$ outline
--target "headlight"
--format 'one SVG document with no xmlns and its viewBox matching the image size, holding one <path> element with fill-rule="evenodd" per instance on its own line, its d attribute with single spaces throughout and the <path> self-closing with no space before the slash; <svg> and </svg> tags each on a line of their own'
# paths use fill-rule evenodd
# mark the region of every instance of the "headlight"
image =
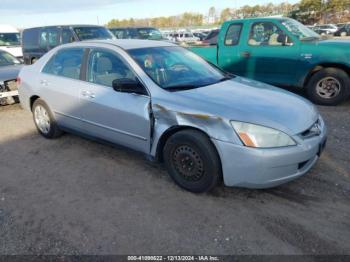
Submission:
<svg viewBox="0 0 350 262">
<path fill-rule="evenodd" d="M 232 121 L 231 120 L 231 124 L 245 146 L 249 147 L 262 148 L 266 148 L 283 147 L 296 145 L 295 141 L 291 137 L 284 133 L 275 129 L 269 128 L 262 126 L 241 122 Z"/>
</svg>

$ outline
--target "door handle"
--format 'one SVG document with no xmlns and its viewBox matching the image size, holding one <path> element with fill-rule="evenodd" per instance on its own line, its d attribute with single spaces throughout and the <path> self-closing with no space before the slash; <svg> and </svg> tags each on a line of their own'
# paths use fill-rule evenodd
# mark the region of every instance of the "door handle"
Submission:
<svg viewBox="0 0 350 262">
<path fill-rule="evenodd" d="M 48 86 L 48 84 L 49 84 L 47 80 L 42 80 L 41 79 L 40 84 L 44 86 Z"/>
<path fill-rule="evenodd" d="M 81 94 L 82 94 L 82 96 L 90 98 L 95 98 L 95 94 L 89 91 L 83 90 Z"/>
<path fill-rule="evenodd" d="M 243 51 L 245 52 L 241 52 L 241 56 L 245 58 L 249 58 L 251 55 L 251 53 L 247 51 Z"/>
</svg>

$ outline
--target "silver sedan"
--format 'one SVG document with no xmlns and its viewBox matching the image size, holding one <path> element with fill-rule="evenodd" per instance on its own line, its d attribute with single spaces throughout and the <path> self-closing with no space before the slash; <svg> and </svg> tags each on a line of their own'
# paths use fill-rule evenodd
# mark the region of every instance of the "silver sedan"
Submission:
<svg viewBox="0 0 350 262">
<path fill-rule="evenodd" d="M 203 192 L 212 190 L 222 179 L 225 185 L 252 188 L 262 188 L 273 187 L 292 180 L 307 173 L 317 161 L 326 143 L 326 128 L 323 120 L 315 107 L 303 98 L 283 90 L 258 82 L 228 74 L 213 66 L 186 49 L 167 42 L 138 40 L 118 40 L 116 41 L 94 41 L 77 43 L 61 46 L 50 51 L 34 65 L 23 68 L 20 74 L 19 87 L 20 98 L 23 108 L 32 111 L 35 124 L 39 132 L 46 138 L 56 138 L 65 131 L 78 133 L 125 146 L 144 153 L 154 159 L 164 162 L 173 180 L 180 186 L 192 192 Z"/>
</svg>

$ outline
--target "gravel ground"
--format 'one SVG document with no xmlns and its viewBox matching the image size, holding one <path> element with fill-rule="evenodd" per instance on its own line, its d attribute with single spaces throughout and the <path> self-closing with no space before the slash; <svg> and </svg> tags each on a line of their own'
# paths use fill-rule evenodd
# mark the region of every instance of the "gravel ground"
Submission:
<svg viewBox="0 0 350 262">
<path fill-rule="evenodd" d="M 264 190 L 251 190 L 220 187 L 210 194 L 195 195 L 178 188 L 170 179 L 162 166 L 145 160 L 144 156 L 134 152 L 101 144 L 68 134 L 57 140 L 47 140 L 38 135 L 34 127 L 30 113 L 22 111 L 19 105 L 0 107 L 0 254 L 232 254 L 350 254 L 350 102 L 338 107 L 320 107 L 330 131 L 327 149 L 318 163 L 307 175 L 293 182 L 274 189 Z"/>
</svg>

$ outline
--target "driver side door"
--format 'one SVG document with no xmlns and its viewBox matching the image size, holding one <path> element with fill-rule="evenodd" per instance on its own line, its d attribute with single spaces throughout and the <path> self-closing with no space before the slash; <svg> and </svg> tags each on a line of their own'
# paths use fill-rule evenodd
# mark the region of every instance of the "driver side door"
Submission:
<svg viewBox="0 0 350 262">
<path fill-rule="evenodd" d="M 150 147 L 150 132 L 151 128 L 150 121 L 150 96 L 132 93 L 126 93 L 115 91 L 112 86 L 112 82 L 117 79 L 135 79 L 137 76 L 125 60 L 117 53 L 111 50 L 105 49 L 92 49 L 89 54 L 87 64 L 87 70 L 85 86 L 81 91 L 80 95 L 80 99 L 82 106 L 82 124 L 84 129 L 90 135 L 140 151 L 145 153 L 149 153 Z"/>
<path fill-rule="evenodd" d="M 250 25 L 249 39 L 244 48 L 241 52 L 243 61 L 242 63 L 245 73 L 244 75 L 249 78 L 276 85 L 285 86 L 295 82 L 297 65 L 299 60 L 300 48 L 299 43 L 294 43 L 290 37 L 273 22 L 265 21 L 255 22 Z"/>
</svg>

